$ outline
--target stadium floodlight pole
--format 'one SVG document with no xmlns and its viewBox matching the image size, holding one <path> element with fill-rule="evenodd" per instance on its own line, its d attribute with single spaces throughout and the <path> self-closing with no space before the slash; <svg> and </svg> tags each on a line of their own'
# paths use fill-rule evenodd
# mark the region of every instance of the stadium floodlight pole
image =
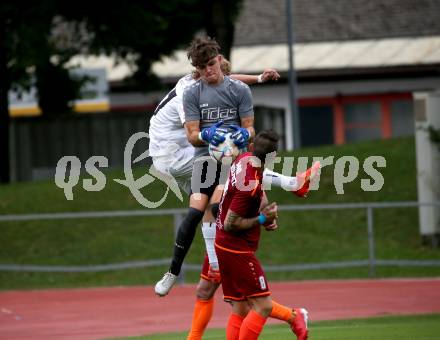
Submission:
<svg viewBox="0 0 440 340">
<path fill-rule="evenodd" d="M 287 30 L 289 65 L 288 79 L 289 85 L 289 95 L 291 118 L 292 144 L 293 149 L 296 149 L 300 147 L 300 133 L 299 118 L 297 102 L 296 93 L 296 75 L 294 67 L 294 54 L 293 50 L 294 44 L 293 27 L 292 20 L 293 22 L 292 8 L 293 8 L 292 4 L 293 0 L 286 0 Z"/>
</svg>

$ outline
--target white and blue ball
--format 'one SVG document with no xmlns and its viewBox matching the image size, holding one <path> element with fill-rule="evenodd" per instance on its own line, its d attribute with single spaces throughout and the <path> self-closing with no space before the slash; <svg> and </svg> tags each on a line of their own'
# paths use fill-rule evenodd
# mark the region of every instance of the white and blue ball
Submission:
<svg viewBox="0 0 440 340">
<path fill-rule="evenodd" d="M 243 151 L 243 149 L 240 149 L 236 146 L 231 137 L 232 133 L 231 132 L 227 132 L 224 134 L 225 140 L 217 146 L 209 144 L 209 152 L 210 156 L 217 160 L 219 162 L 227 165 L 231 165 L 238 155 L 240 155 Z"/>
</svg>

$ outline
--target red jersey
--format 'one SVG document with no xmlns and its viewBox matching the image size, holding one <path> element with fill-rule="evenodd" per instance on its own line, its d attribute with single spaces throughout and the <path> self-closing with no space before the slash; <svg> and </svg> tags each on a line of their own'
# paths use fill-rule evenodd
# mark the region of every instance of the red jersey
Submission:
<svg viewBox="0 0 440 340">
<path fill-rule="evenodd" d="M 223 227 L 228 210 L 232 211 L 244 218 L 252 218 L 258 216 L 263 195 L 263 191 L 261 187 L 262 179 L 258 168 L 255 168 L 251 163 L 251 153 L 247 152 L 237 157 L 231 167 L 220 204 L 219 211 L 216 223 L 217 224 L 216 245 L 229 249 L 239 251 L 256 251 L 259 243 L 261 227 L 259 225 L 246 230 L 236 231 L 225 231 Z"/>
</svg>

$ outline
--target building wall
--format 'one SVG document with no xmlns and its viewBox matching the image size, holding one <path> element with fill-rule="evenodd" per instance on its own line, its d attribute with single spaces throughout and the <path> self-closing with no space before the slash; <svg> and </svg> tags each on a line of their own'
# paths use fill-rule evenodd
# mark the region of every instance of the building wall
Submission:
<svg viewBox="0 0 440 340">
<path fill-rule="evenodd" d="M 392 80 L 394 79 L 355 81 L 324 82 L 308 84 L 299 84 L 296 89 L 299 107 L 302 146 L 308 146 L 334 143 L 339 144 L 349 142 L 381 138 L 389 138 L 414 134 L 414 123 L 412 99 L 412 92 L 421 90 L 440 88 L 440 78 L 430 77 L 429 78 Z M 285 113 L 284 118 L 284 134 L 288 143 L 292 132 L 291 119 L 290 121 L 289 89 L 287 84 L 269 85 L 265 85 L 252 87 L 254 105 L 273 108 L 283 109 Z M 313 134 L 320 138 L 312 138 Z M 290 144 L 286 143 L 288 149 Z"/>
</svg>

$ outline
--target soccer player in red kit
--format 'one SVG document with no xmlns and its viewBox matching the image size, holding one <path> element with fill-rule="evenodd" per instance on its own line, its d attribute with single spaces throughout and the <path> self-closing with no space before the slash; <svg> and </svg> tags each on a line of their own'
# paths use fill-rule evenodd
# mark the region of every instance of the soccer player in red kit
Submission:
<svg viewBox="0 0 440 340">
<path fill-rule="evenodd" d="M 274 131 L 268 130 L 259 133 L 255 138 L 254 143 L 249 145 L 249 152 L 242 154 L 236 159 L 231 167 L 220 205 L 217 220 L 217 230 L 215 242 L 215 248 L 219 263 L 224 299 L 232 304 L 232 312 L 228 321 L 226 336 L 226 340 L 249 340 L 258 339 L 268 316 L 271 314 L 273 306 L 268 285 L 265 274 L 259 261 L 255 255 L 258 245 L 262 226 L 267 230 L 273 230 L 277 228 L 277 203 L 268 204 L 267 198 L 261 186 L 265 160 L 268 154 L 275 157 L 279 137 Z M 295 316 L 292 328 L 298 340 L 304 340 L 308 338 L 307 322 L 307 311 L 303 308 L 294 308 Z"/>
</svg>

